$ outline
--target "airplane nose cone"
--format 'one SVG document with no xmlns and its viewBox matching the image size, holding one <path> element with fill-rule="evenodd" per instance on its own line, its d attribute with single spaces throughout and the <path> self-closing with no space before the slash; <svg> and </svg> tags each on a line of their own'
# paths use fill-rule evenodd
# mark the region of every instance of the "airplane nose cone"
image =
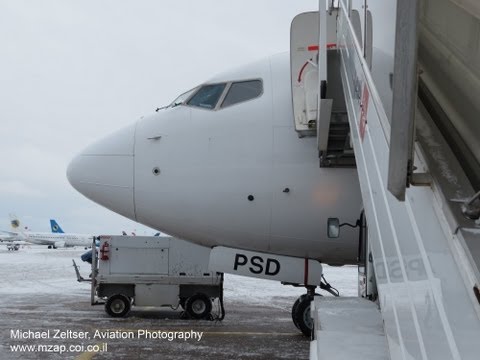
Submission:
<svg viewBox="0 0 480 360">
<path fill-rule="evenodd" d="M 67 169 L 67 178 L 71 185 L 84 196 L 105 207 L 123 215 L 131 219 L 135 219 L 134 200 L 134 149 L 135 123 L 122 129 L 90 145 L 74 158 L 70 163 Z"/>
</svg>

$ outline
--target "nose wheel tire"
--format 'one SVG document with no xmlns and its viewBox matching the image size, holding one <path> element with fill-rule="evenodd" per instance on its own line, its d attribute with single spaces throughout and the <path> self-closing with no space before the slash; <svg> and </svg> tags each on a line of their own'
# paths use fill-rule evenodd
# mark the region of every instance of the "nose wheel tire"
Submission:
<svg viewBox="0 0 480 360">
<path fill-rule="evenodd" d="M 292 307 L 291 316 L 292 316 L 292 320 L 294 324 L 297 328 L 297 329 L 301 329 L 300 328 L 297 322 L 296 323 L 296 318 L 295 313 L 296 315 L 298 305 L 303 298 L 308 295 L 303 294 L 305 295 L 301 295 L 294 303 Z"/>
<path fill-rule="evenodd" d="M 302 295 L 294 304 L 292 308 L 292 318 L 295 325 L 304 335 L 310 337 L 312 333 L 313 327 L 313 320 L 311 316 L 310 307 L 313 297 L 306 295 Z"/>
<path fill-rule="evenodd" d="M 109 297 L 105 305 L 105 310 L 110 316 L 115 317 L 123 317 L 129 313 L 131 306 L 130 299 L 124 295 L 118 294 Z"/>
<path fill-rule="evenodd" d="M 206 295 L 202 294 L 195 294 L 186 300 L 185 307 L 186 312 L 193 318 L 197 319 L 201 319 L 206 317 L 210 314 L 212 307 L 212 303 L 210 299 Z"/>
</svg>

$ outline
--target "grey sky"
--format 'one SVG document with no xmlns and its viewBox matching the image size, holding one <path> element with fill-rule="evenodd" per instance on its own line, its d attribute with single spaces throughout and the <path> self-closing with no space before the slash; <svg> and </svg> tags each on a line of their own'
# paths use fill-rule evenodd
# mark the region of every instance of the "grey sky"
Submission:
<svg viewBox="0 0 480 360">
<path fill-rule="evenodd" d="M 65 231 L 92 233 L 118 233 L 123 230 L 150 234 L 149 230 L 107 210 L 86 199 L 71 187 L 65 177 L 65 169 L 71 158 L 89 143 L 153 111 L 155 107 L 167 104 L 182 92 L 227 69 L 271 54 L 288 50 L 290 21 L 299 12 L 318 9 L 318 0 L 246 0 L 236 1 L 214 0 L 123 0 L 0 0 L 0 27 L 1 39 L 0 74 L 0 111 L 2 134 L 0 142 L 0 229 L 9 230 L 9 213 L 14 213 L 32 230 L 49 231 L 48 218 L 55 217 Z"/>
</svg>

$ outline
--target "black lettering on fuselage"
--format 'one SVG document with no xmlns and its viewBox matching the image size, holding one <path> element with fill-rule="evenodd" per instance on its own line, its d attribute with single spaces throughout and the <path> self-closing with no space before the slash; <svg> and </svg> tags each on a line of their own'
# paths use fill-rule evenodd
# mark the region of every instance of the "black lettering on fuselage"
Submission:
<svg viewBox="0 0 480 360">
<path fill-rule="evenodd" d="M 245 255 L 241 254 L 236 254 L 235 259 L 234 266 L 234 270 L 237 270 L 238 268 L 238 266 L 243 266 L 246 264 L 247 264 L 248 259 Z"/>
<path fill-rule="evenodd" d="M 257 274 L 259 274 L 263 272 L 263 259 L 259 256 L 253 256 L 250 261 L 250 262 L 252 265 L 249 269 L 252 273 Z"/>
<path fill-rule="evenodd" d="M 279 273 L 280 269 L 280 264 L 278 260 L 268 258 L 266 264 L 265 274 L 268 275 L 273 276 Z M 274 265 L 274 270 L 272 270 L 272 265 Z"/>
<path fill-rule="evenodd" d="M 277 275 L 280 271 L 281 266 L 279 261 L 275 259 L 270 258 L 266 258 L 266 260 L 260 256 L 257 255 L 253 256 L 249 259 L 246 255 L 239 253 L 235 255 L 233 270 L 239 270 L 239 268 L 248 264 L 249 262 L 250 266 L 248 268 L 249 271 L 254 274 L 259 274 L 263 273 L 269 276 L 273 276 Z"/>
</svg>

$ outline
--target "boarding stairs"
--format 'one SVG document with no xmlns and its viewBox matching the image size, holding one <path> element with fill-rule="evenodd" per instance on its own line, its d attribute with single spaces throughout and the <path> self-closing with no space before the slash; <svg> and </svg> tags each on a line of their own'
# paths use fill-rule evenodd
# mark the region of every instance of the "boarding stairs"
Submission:
<svg viewBox="0 0 480 360">
<path fill-rule="evenodd" d="M 346 112 L 340 112 L 336 113 L 332 113 L 328 135 L 327 150 L 319 150 L 320 167 L 355 167 L 355 159 L 353 150 L 350 139 L 350 127 L 348 121 L 348 116 Z"/>
<path fill-rule="evenodd" d="M 458 54 L 447 52 L 460 45 L 450 46 L 463 30 L 478 46 L 479 38 L 480 6 L 472 2 L 459 6 L 457 0 L 423 1 L 412 0 L 392 1 L 398 10 L 389 23 L 386 12 L 383 27 L 393 26 L 396 42 L 390 85 L 392 93 L 391 103 L 385 100 L 386 92 L 372 72 L 371 50 L 357 38 L 371 39 L 372 13 L 386 2 L 370 0 L 365 2 L 340 0 L 338 10 L 320 11 L 317 35 L 319 100 L 315 127 L 321 166 L 337 166 L 346 153 L 344 145 L 347 137 L 353 146 L 368 229 L 366 289 L 362 294 L 379 306 L 389 359 L 479 359 L 478 342 L 480 338 L 480 221 L 467 215 L 466 208 L 480 206 L 474 195 L 479 191 L 458 154 L 442 133 L 433 110 L 417 97 L 418 77 L 430 89 L 446 112 L 452 114 L 451 123 L 463 109 L 451 112 L 449 98 L 445 99 L 435 77 L 445 75 L 455 63 Z M 326 46 L 331 40 L 331 31 L 332 27 L 340 60 L 338 70 L 343 90 L 349 125 L 349 134 L 342 118 L 338 126 L 328 96 L 322 97 L 324 82 L 333 69 L 322 65 L 327 63 Z M 450 60 L 436 63 L 446 66 L 443 72 L 431 71 L 432 39 L 446 42 L 438 48 L 439 55 Z M 314 310 L 316 344 L 330 345 L 322 340 L 321 300 L 315 299 Z M 312 126 L 307 129 L 298 115 L 294 122 L 299 136 L 312 136 Z M 441 21 L 456 23 L 456 32 L 433 33 L 452 26 L 434 27 Z M 311 345 L 311 358 L 322 359 L 322 347 Z M 468 89 L 479 90 L 478 74 L 476 80 L 468 80 Z M 447 14 L 438 13 L 447 9 L 455 9 Z M 416 39 L 419 39 L 420 56 L 418 56 Z M 475 108 L 467 99 L 462 104 Z M 349 342 L 341 343 L 346 353 Z M 361 31 L 359 18 L 365 22 Z M 476 127 L 480 137 L 480 121 Z M 428 59 L 421 58 L 430 51 Z M 470 57 L 480 57 L 472 52 Z M 309 45 L 313 39 L 305 39 Z"/>
</svg>

